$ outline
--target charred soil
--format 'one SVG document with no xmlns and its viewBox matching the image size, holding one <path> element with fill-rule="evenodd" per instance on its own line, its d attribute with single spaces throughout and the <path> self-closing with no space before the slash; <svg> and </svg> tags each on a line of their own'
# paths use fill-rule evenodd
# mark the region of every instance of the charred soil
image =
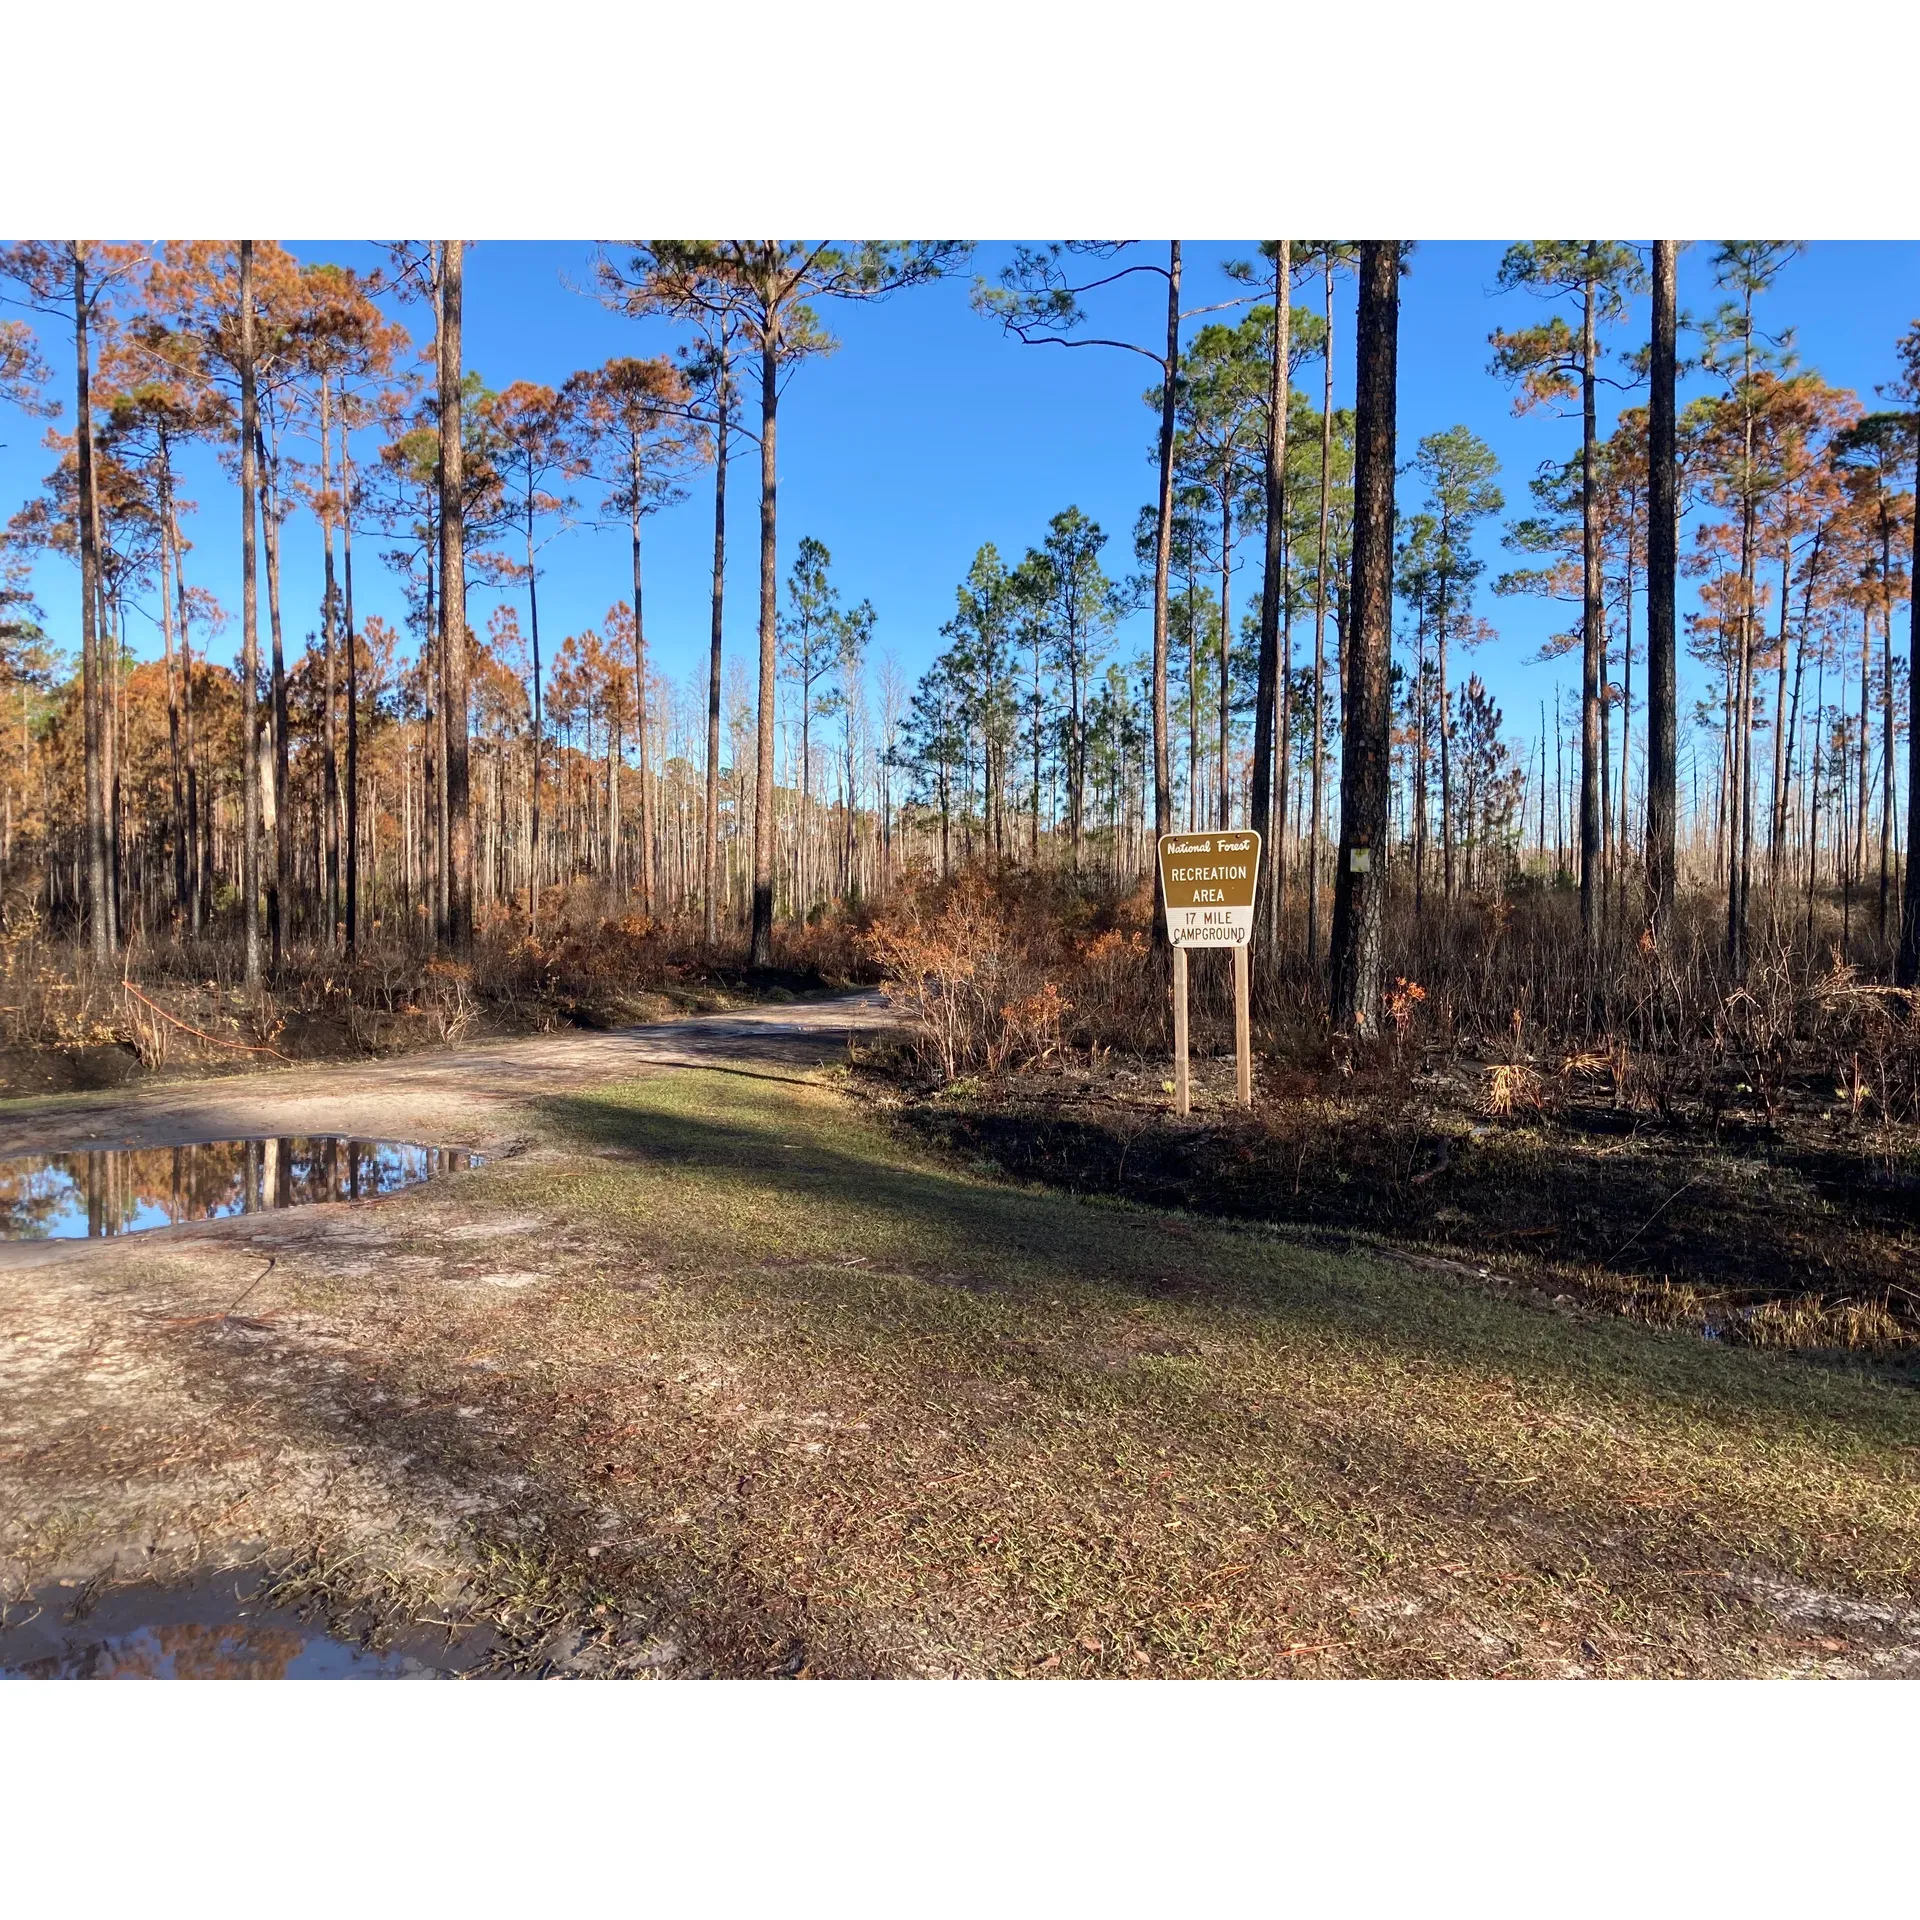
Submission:
<svg viewBox="0 0 1920 1920">
<path fill-rule="evenodd" d="M 1549 1082 L 1501 1077 L 1497 1064 L 1384 1052 L 1370 1068 L 1333 1058 L 1306 1067 L 1259 1061 L 1254 1111 L 1233 1104 L 1231 1059 L 1197 1063 L 1195 1113 L 1176 1118 L 1161 1063 L 1108 1058 L 929 1085 L 902 1055 L 875 1057 L 863 1083 L 918 1136 L 1014 1177 L 1226 1218 L 1291 1223 L 1341 1244 L 1365 1242 L 1442 1255 L 1485 1282 L 1746 1344 L 1878 1354 L 1911 1363 L 1920 1352 L 1920 1136 L 1862 1118 L 1846 1087 L 1812 1081 L 1755 1089 L 1732 1076 L 1701 1098 L 1649 1112 L 1620 1099 L 1604 1054 Z"/>
</svg>

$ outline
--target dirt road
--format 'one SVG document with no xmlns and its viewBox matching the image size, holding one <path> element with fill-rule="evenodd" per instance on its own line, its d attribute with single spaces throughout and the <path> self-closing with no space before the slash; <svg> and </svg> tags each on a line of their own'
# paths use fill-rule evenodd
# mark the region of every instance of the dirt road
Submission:
<svg viewBox="0 0 1920 1920">
<path fill-rule="evenodd" d="M 487 1043 L 371 1064 L 305 1065 L 232 1077 L 0 1102 L 0 1155 L 122 1146 L 163 1146 L 213 1138 L 330 1132 L 497 1149 L 522 1137 L 530 1100 L 630 1079 L 656 1069 L 691 1066 L 800 1072 L 846 1058 L 850 1042 L 874 1038 L 891 1020 L 880 994 L 869 992 L 702 1016 L 602 1033 L 577 1032 Z M 0 1266 L 17 1249 L 0 1246 Z"/>
</svg>

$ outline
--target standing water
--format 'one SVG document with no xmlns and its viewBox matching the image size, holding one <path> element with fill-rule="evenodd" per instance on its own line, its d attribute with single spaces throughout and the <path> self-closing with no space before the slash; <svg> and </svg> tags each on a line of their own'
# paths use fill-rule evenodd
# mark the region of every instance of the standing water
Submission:
<svg viewBox="0 0 1920 1920">
<path fill-rule="evenodd" d="M 378 1650 L 326 1631 L 296 1612 L 266 1605 L 259 1575 L 225 1573 L 167 1589 L 136 1583 L 103 1591 L 69 1582 L 0 1606 L 0 1679 L 288 1679 L 311 1678 L 386 1679 L 451 1677 L 484 1667 L 494 1641 L 484 1628 L 457 1642 L 449 1635 L 418 1633 Z"/>
<path fill-rule="evenodd" d="M 432 1178 L 480 1165 L 482 1157 L 466 1149 L 328 1135 L 218 1140 L 171 1147 L 95 1149 L 0 1157 L 0 1239 L 33 1240 L 109 1237 L 189 1222 L 321 1202 L 364 1199 L 395 1192 Z"/>
</svg>

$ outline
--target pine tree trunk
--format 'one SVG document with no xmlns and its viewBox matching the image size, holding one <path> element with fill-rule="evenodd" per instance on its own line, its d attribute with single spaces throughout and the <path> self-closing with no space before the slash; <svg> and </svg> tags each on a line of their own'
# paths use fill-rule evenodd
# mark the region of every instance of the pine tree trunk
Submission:
<svg viewBox="0 0 1920 1920">
<path fill-rule="evenodd" d="M 1856 883 L 1865 878 L 1870 777 L 1870 739 L 1871 613 L 1863 607 L 1859 686 L 1860 691 L 1856 796 L 1856 814 L 1852 868 L 1852 875 Z"/>
<path fill-rule="evenodd" d="M 709 948 L 717 941 L 719 918 L 719 803 L 723 656 L 722 652 L 726 517 L 726 492 L 729 389 L 725 338 L 722 334 L 717 385 L 717 418 L 715 448 L 714 538 L 706 744 L 706 798 L 702 874 L 704 935 Z"/>
<path fill-rule="evenodd" d="M 777 606 L 776 555 L 776 436 L 778 397 L 778 339 L 769 315 L 761 346 L 761 447 L 759 662 L 756 775 L 749 964 L 761 968 L 772 965 L 774 819 L 774 784 Z"/>
<path fill-rule="evenodd" d="M 1753 785 L 1752 746 L 1754 703 L 1756 503 L 1753 491 L 1755 423 L 1752 393 L 1752 292 L 1747 293 L 1746 335 L 1740 390 L 1743 411 L 1742 502 L 1740 529 L 1740 606 L 1735 723 L 1738 728 L 1731 767 L 1735 783 L 1730 805 L 1733 843 L 1729 869 L 1728 960 L 1733 980 L 1744 983 L 1748 964 L 1748 909 L 1751 877 Z"/>
<path fill-rule="evenodd" d="M 1154 738 L 1155 838 L 1172 828 L 1168 693 L 1168 595 L 1172 525 L 1174 429 L 1179 352 L 1181 263 L 1181 242 L 1170 242 L 1167 317 L 1167 338 L 1158 455 L 1159 477 L 1153 601 L 1152 717 Z"/>
<path fill-rule="evenodd" d="M 543 685 L 537 590 L 537 571 L 533 533 L 533 487 L 529 484 L 526 506 L 526 547 L 533 686 L 530 714 L 530 796 L 528 852 L 529 932 L 538 935 L 542 853 Z"/>
<path fill-rule="evenodd" d="M 166 515 L 173 562 L 176 603 L 179 609 L 182 711 L 185 761 L 185 798 L 188 925 L 196 935 L 201 929 L 206 888 L 202 871 L 210 871 L 211 852 L 210 835 L 202 833 L 189 620 L 183 557 L 176 508 L 170 496 Z"/>
<path fill-rule="evenodd" d="M 1603 897 L 1602 844 L 1603 819 L 1600 789 L 1601 701 L 1605 669 L 1605 621 L 1601 566 L 1600 502 L 1598 493 L 1595 360 L 1595 287 L 1587 283 L 1582 310 L 1582 548 L 1583 552 L 1582 743 L 1580 793 L 1580 899 L 1583 942 L 1590 967 L 1598 959 Z"/>
<path fill-rule="evenodd" d="M 610 886 L 617 893 L 620 881 L 620 816 L 618 770 L 620 751 L 620 732 L 617 719 L 617 709 L 610 705 L 606 733 L 606 853 L 605 868 Z"/>
<path fill-rule="evenodd" d="M 1195 581 L 1190 565 L 1186 573 L 1187 655 L 1186 719 L 1187 723 L 1187 831 L 1197 833 L 1200 829 L 1202 817 L 1199 777 L 1199 647 L 1195 605 Z"/>
<path fill-rule="evenodd" d="M 1920 456 L 1917 456 L 1909 583 L 1909 704 L 1906 856 L 1895 980 L 1908 989 L 1920 984 L 1920 864 L 1915 857 L 1920 854 Z"/>
<path fill-rule="evenodd" d="M 1428 844 L 1428 787 L 1427 744 L 1429 725 L 1425 615 L 1423 602 L 1416 628 L 1416 684 L 1414 700 L 1414 763 L 1413 850 L 1414 908 L 1416 919 L 1423 915 Z"/>
<path fill-rule="evenodd" d="M 1625 593 L 1623 603 L 1623 639 L 1622 728 L 1614 870 L 1618 877 L 1619 901 L 1624 915 L 1627 896 L 1626 864 L 1629 850 L 1631 790 L 1631 722 L 1634 648 L 1633 607 L 1635 565 L 1633 519 L 1629 510 L 1626 549 Z"/>
<path fill-rule="evenodd" d="M 1368 241 L 1360 249 L 1357 349 L 1352 580 L 1342 717 L 1342 821 L 1331 939 L 1331 1011 L 1335 1029 L 1369 1039 L 1378 1033 L 1390 791 L 1390 663 L 1392 622 L 1399 242 Z"/>
<path fill-rule="evenodd" d="M 352 476 L 345 420 L 341 426 L 341 447 L 346 729 L 345 765 L 346 777 L 346 827 L 344 857 L 344 912 L 346 953 L 350 959 L 358 952 L 358 890 L 360 863 L 359 712 L 357 669 L 357 641 L 353 597 L 352 542 Z"/>
<path fill-rule="evenodd" d="M 106 562 L 109 551 L 104 535 L 98 491 L 98 468 L 96 463 L 92 499 L 96 547 L 102 558 L 102 594 L 99 629 L 104 700 L 102 723 L 102 773 L 106 791 L 105 816 L 107 826 L 109 939 L 116 954 L 122 942 L 124 861 L 122 761 L 124 742 L 123 666 L 126 653 L 125 600 L 117 590 L 110 598 L 106 590 Z"/>
<path fill-rule="evenodd" d="M 1786 726 L 1787 786 L 1782 796 L 1779 836 L 1783 854 L 1787 846 L 1792 804 L 1792 788 L 1797 777 L 1805 794 L 1808 783 L 1804 765 L 1804 749 L 1801 721 L 1804 672 L 1808 652 L 1813 598 L 1825 534 L 1824 525 L 1817 529 L 1804 574 L 1802 618 L 1795 653 L 1791 698 Z M 1802 769 L 1796 774 L 1796 761 Z"/>
<path fill-rule="evenodd" d="M 1893 678 L 1893 592 L 1891 550 L 1891 518 L 1884 484 L 1880 487 L 1879 510 L 1881 537 L 1881 585 L 1883 641 L 1882 658 L 1882 799 L 1879 842 L 1878 927 L 1883 939 L 1887 934 L 1890 904 L 1893 818 L 1895 797 L 1895 734 Z M 1920 499 L 1915 500 L 1916 517 L 1920 517 Z"/>
<path fill-rule="evenodd" d="M 116 644 L 114 610 L 110 602 L 107 580 L 110 551 L 104 533 L 99 497 L 97 461 L 90 461 L 84 494 L 96 557 L 96 641 L 98 772 L 105 851 L 106 884 L 104 897 L 108 950 L 117 955 L 120 946 L 121 860 L 118 712 L 119 668 L 123 644 Z"/>
<path fill-rule="evenodd" d="M 646 914 L 653 914 L 655 882 L 653 782 L 649 778 L 651 746 L 648 723 L 647 659 L 642 592 L 641 518 L 638 509 L 637 460 L 631 521 L 636 707 L 636 738 L 639 784 L 640 884 L 642 908 Z M 617 880 L 617 855 L 611 864 Z"/>
<path fill-rule="evenodd" d="M 172 855 L 174 928 L 176 942 L 185 920 L 189 895 L 186 799 L 182 751 L 182 707 L 174 641 L 175 617 L 171 451 L 163 432 L 159 448 L 159 530 L 161 545 L 159 567 L 162 602 L 162 624 L 167 691 L 169 747 L 169 834 Z"/>
<path fill-rule="evenodd" d="M 261 513 L 267 576 L 271 657 L 271 705 L 274 868 L 268 899 L 272 972 L 278 978 L 284 963 L 285 926 L 283 916 L 291 910 L 293 895 L 292 866 L 293 838 L 290 799 L 288 703 L 279 590 L 279 517 L 277 509 L 277 460 L 266 460 L 264 438 L 261 445 L 262 461 Z"/>
<path fill-rule="evenodd" d="M 441 595 L 447 795 L 448 939 L 453 953 L 463 960 L 471 955 L 473 943 L 473 861 L 469 790 L 468 721 L 468 645 L 464 567 L 464 465 L 462 431 L 462 334 L 463 242 L 447 240 L 443 252 L 443 311 L 439 363 L 441 530 Z"/>
<path fill-rule="evenodd" d="M 1780 847 L 1784 831 L 1790 776 L 1793 730 L 1787 719 L 1787 701 L 1792 543 L 1790 530 L 1782 537 L 1780 612 L 1778 630 L 1768 847 L 1768 882 L 1770 891 L 1777 881 Z"/>
<path fill-rule="evenodd" d="M 1230 784 L 1229 767 L 1231 712 L 1230 687 L 1230 606 L 1232 523 L 1230 490 L 1223 486 L 1221 501 L 1221 616 L 1218 656 L 1219 683 L 1220 687 L 1217 798 L 1218 826 L 1223 832 L 1230 827 Z"/>
<path fill-rule="evenodd" d="M 249 991 L 257 991 L 261 978 L 259 903 L 261 872 L 261 831 L 257 697 L 258 663 L 257 618 L 257 411 L 252 274 L 253 241 L 240 242 L 239 281 L 241 487 L 243 511 L 242 570 L 242 673 L 243 829 L 241 901 L 244 925 L 244 980 Z"/>
<path fill-rule="evenodd" d="M 1282 867 L 1280 838 L 1274 817 L 1276 732 L 1284 732 L 1285 688 L 1280 648 L 1285 510 L 1285 464 L 1289 388 L 1291 241 L 1280 240 L 1275 263 L 1275 313 L 1268 397 L 1269 415 L 1264 467 L 1265 538 L 1259 650 L 1256 678 L 1255 723 L 1250 824 L 1261 835 L 1268 910 L 1269 948 L 1278 929 Z M 1278 810 L 1284 819 L 1284 785 Z M 1284 737 L 1277 748 L 1284 757 Z"/>
<path fill-rule="evenodd" d="M 1033 625 L 1032 726 L 1031 814 L 1029 836 L 1030 864 L 1037 869 L 1041 807 L 1042 763 L 1042 732 L 1044 708 L 1041 627 L 1037 619 Z M 885 807 L 883 787 L 883 815 Z"/>
<path fill-rule="evenodd" d="M 1443 571 L 1436 611 L 1437 728 L 1440 782 L 1440 826 L 1441 830 L 1443 894 L 1450 903 L 1455 891 L 1454 811 L 1452 805 L 1451 742 L 1447 657 L 1447 606 Z"/>
<path fill-rule="evenodd" d="M 804 922 L 811 903 L 807 890 L 809 879 L 807 851 L 810 793 L 810 741 L 811 681 L 803 677 L 801 687 L 798 805 L 795 820 L 793 858 L 793 913 Z"/>
<path fill-rule="evenodd" d="M 90 403 L 90 351 L 84 242 L 74 241 L 72 245 L 76 368 L 76 528 L 81 559 L 83 748 L 86 825 L 86 900 L 92 958 L 98 967 L 109 967 L 114 956 L 105 789 L 102 761 L 102 681 L 100 657 L 104 640 L 99 630 L 100 566 L 97 525 L 92 509 L 94 494 L 94 459 Z"/>
<path fill-rule="evenodd" d="M 1325 324 L 1323 360 L 1323 394 L 1316 573 L 1311 788 L 1307 890 L 1307 946 L 1309 966 L 1317 967 L 1320 956 L 1320 857 L 1324 804 L 1324 727 L 1325 659 L 1324 636 L 1328 597 L 1328 543 L 1330 534 L 1331 456 L 1333 425 L 1334 274 L 1332 251 L 1328 251 L 1324 269 Z"/>
<path fill-rule="evenodd" d="M 323 374 L 320 384 L 321 497 L 328 501 L 322 520 L 324 559 L 322 617 L 322 641 L 324 674 L 323 789 L 326 829 L 326 866 L 324 947 L 333 948 L 341 915 L 341 852 L 339 768 L 336 717 L 337 695 L 336 658 L 337 591 L 331 498 L 331 399 L 329 378 Z"/>
</svg>

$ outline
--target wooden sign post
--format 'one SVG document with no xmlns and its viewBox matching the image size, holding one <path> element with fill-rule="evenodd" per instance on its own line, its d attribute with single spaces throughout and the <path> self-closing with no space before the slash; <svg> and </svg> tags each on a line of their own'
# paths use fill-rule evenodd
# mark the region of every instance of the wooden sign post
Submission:
<svg viewBox="0 0 1920 1920">
<path fill-rule="evenodd" d="M 1190 1110 L 1188 989 L 1188 948 L 1209 946 L 1230 948 L 1233 954 L 1237 1096 L 1242 1106 L 1252 1105 L 1249 954 L 1261 847 L 1260 835 L 1247 831 L 1163 835 L 1158 842 L 1161 890 L 1173 960 L 1176 1111 L 1185 1116 Z"/>
</svg>

